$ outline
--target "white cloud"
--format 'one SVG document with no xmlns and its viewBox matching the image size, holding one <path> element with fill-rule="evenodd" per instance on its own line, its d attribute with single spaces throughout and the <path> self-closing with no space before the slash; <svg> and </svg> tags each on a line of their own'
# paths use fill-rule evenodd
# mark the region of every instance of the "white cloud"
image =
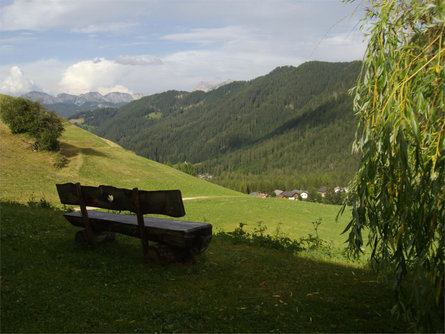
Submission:
<svg viewBox="0 0 445 334">
<path fill-rule="evenodd" d="M 0 31 L 6 31 L 0 42 L 0 79 L 11 76 L 9 71 L 12 65 L 18 66 L 48 93 L 69 92 L 76 94 L 92 91 L 106 92 L 117 90 L 122 92 L 131 91 L 151 94 L 170 89 L 192 90 L 200 81 L 219 82 L 229 79 L 248 80 L 263 75 L 281 65 L 298 65 L 307 60 L 346 61 L 362 58 L 365 47 L 361 34 L 351 27 L 358 22 L 358 14 L 354 9 L 359 0 L 353 4 L 344 4 L 334 0 L 282 0 L 242 1 L 224 0 L 212 1 L 204 0 L 180 1 L 136 0 L 12 0 L 8 5 L 0 3 Z"/>
<path fill-rule="evenodd" d="M 122 86 L 119 82 L 120 78 L 124 76 L 124 68 L 113 61 L 108 60 L 104 58 L 96 58 L 92 60 L 82 61 L 69 66 L 65 71 L 59 85 L 59 91 L 74 94 L 80 94 L 93 91 L 97 91 L 101 93 L 106 92 L 110 92 L 110 89 L 115 88 L 123 92 L 129 92 L 128 88 Z"/>
<path fill-rule="evenodd" d="M 313 47 L 311 58 L 315 59 L 333 61 L 349 61 L 362 59 L 366 48 L 366 43 L 362 34 L 357 32 L 349 32 L 347 33 L 341 33 L 325 39 L 321 39 L 317 45 Z"/>
<path fill-rule="evenodd" d="M 130 56 L 121 56 L 113 60 L 103 58 L 96 58 L 77 62 L 73 64 L 62 62 L 56 59 L 50 59 L 19 65 L 33 78 L 39 78 L 39 82 L 47 93 L 52 94 L 63 93 L 80 94 L 92 91 L 97 91 L 103 94 L 115 91 L 128 93 L 132 92 L 150 94 L 157 93 L 171 89 L 192 91 L 200 81 L 222 82 L 228 79 L 239 80 L 248 80 L 267 73 L 280 64 L 287 64 L 298 65 L 303 61 L 295 57 L 278 56 L 271 54 L 258 54 L 247 52 L 227 52 L 223 50 L 191 50 L 169 54 L 161 58 L 148 55 Z M 0 66 L 0 76 L 8 71 L 5 66 Z M 30 84 L 22 88 L 23 93 L 30 90 Z"/>
<path fill-rule="evenodd" d="M 97 91 L 103 95 L 114 92 L 118 92 L 132 94 L 134 93 L 123 85 L 116 85 L 112 87 L 99 88 Z"/>
<path fill-rule="evenodd" d="M 148 55 L 138 55 L 136 56 L 119 56 L 116 58 L 116 62 L 123 65 L 143 65 L 141 66 L 150 65 L 161 65 L 163 61 L 159 58 L 154 56 Z"/>
<path fill-rule="evenodd" d="M 238 26 L 225 26 L 227 27 L 215 28 L 209 28 L 205 29 L 201 28 L 197 29 L 192 29 L 190 32 L 182 33 L 169 34 L 162 37 L 162 39 L 174 41 L 179 42 L 185 42 L 202 44 L 207 45 L 217 43 L 226 43 L 243 39 L 247 39 L 251 37 L 251 33 L 248 29 Z"/>
<path fill-rule="evenodd" d="M 201 81 L 221 82 L 228 79 L 241 80 L 247 80 L 267 73 L 280 64 L 291 64 L 298 65 L 302 61 L 294 57 L 278 57 L 274 55 L 260 54 L 255 54 L 244 52 L 233 52 L 198 50 L 172 53 L 162 58 L 158 58 L 147 55 L 133 56 L 120 56 L 115 61 L 103 58 L 99 58 L 78 62 L 67 67 L 63 74 L 58 86 L 58 91 L 74 94 L 79 94 L 91 91 L 97 91 L 103 94 L 114 91 L 125 92 L 136 92 L 152 94 L 171 89 L 191 91 Z"/>
<path fill-rule="evenodd" d="M 117 32 L 128 29 L 133 27 L 137 24 L 136 23 L 126 22 L 109 22 L 111 23 L 95 24 L 90 24 L 86 26 L 72 28 L 71 31 L 76 32 L 82 33 L 86 33 L 111 32 Z"/>
<path fill-rule="evenodd" d="M 362 36 L 355 33 L 342 33 L 329 38 L 327 38 L 324 42 L 327 44 L 335 46 L 336 45 L 344 45 L 353 44 L 358 42 L 361 43 L 361 40 L 358 39 L 362 39 Z"/>
<path fill-rule="evenodd" d="M 72 7 L 68 1 L 46 0 L 24 1 L 26 0 L 15 0 L 13 3 L 2 8 L 2 13 L 0 16 L 0 30 L 42 30 L 54 25 L 62 23 L 61 19 L 70 11 L 70 7 Z"/>
<path fill-rule="evenodd" d="M 0 83 L 0 92 L 4 94 L 16 96 L 23 94 L 27 92 L 35 90 L 40 90 L 34 82 L 26 78 L 21 68 L 17 66 L 10 67 L 9 75 Z"/>
<path fill-rule="evenodd" d="M 275 41 L 263 41 L 259 38 L 236 42 L 221 38 L 222 42 L 220 46 L 209 49 L 205 48 L 190 49 L 185 51 L 169 53 L 162 57 L 145 54 L 141 55 L 120 55 L 113 60 L 103 57 L 69 63 L 53 59 L 18 65 L 32 78 L 38 78 L 40 86 L 44 88 L 45 92 L 52 94 L 64 92 L 78 94 L 95 91 L 105 94 L 114 91 L 130 93 L 134 92 L 148 94 L 157 93 L 171 89 L 192 91 L 200 81 L 221 82 L 229 79 L 238 80 L 249 80 L 268 73 L 276 67 L 282 65 L 292 65 L 297 66 L 307 60 L 347 61 L 361 58 L 365 47 L 360 34 L 337 34 L 321 40 L 316 45 L 316 41 L 306 44 L 304 48 L 306 55 L 300 56 L 298 52 L 288 52 L 282 49 L 278 52 L 269 49 L 269 44 L 275 43 Z M 0 66 L 0 77 L 6 71 L 5 66 Z M 199 40 L 207 34 L 203 33 L 201 36 L 193 35 Z M 279 41 L 276 41 L 275 49 L 280 49 Z M 255 47 L 246 47 L 255 43 Z M 244 44 L 244 48 L 236 43 Z M 185 39 L 193 40 L 190 36 Z"/>
<path fill-rule="evenodd" d="M 116 31 L 129 28 L 135 25 L 134 17 L 137 12 L 138 2 L 134 1 L 117 1 L 69 0 L 14 0 L 10 5 L 2 6 L 0 16 L 0 31 L 28 30 L 41 31 L 55 29 L 65 29 L 77 32 L 89 33 L 93 32 Z"/>
</svg>

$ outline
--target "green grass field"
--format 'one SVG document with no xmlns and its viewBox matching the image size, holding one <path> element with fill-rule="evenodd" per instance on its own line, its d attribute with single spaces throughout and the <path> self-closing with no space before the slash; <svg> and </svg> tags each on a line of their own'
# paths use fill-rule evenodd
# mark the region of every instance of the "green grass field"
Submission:
<svg viewBox="0 0 445 334">
<path fill-rule="evenodd" d="M 208 251 L 198 258 L 196 263 L 164 266 L 143 263 L 140 242 L 136 239 L 119 235 L 116 241 L 94 249 L 84 249 L 74 243 L 73 236 L 76 229 L 67 223 L 59 210 L 29 207 L 21 204 L 4 202 L 2 206 L 1 245 L 2 268 L 1 287 L 2 291 L 1 332 L 247 332 L 407 332 L 409 324 L 391 319 L 390 310 L 394 301 L 389 285 L 380 282 L 374 274 L 358 265 L 333 263 L 300 256 L 284 251 L 236 244 L 215 236 Z"/>
<path fill-rule="evenodd" d="M 232 231 L 241 223 L 247 224 L 246 228 L 252 230 L 261 222 L 270 234 L 281 233 L 296 239 L 315 233 L 312 222 L 322 219 L 318 231 L 320 237 L 330 243 L 338 255 L 344 245 L 345 236 L 340 234 L 349 218 L 347 214 L 335 222 L 339 207 L 298 201 L 253 198 L 195 178 L 168 167 L 137 156 L 112 143 L 67 123 L 61 143 L 61 152 L 69 160 L 64 168 L 53 167 L 58 154 L 32 151 L 31 141 L 22 135 L 11 135 L 6 126 L 0 122 L 1 276 L 1 332 L 407 332 L 410 324 L 392 319 L 390 309 L 394 302 L 389 285 L 381 281 L 361 263 L 352 263 L 340 256 L 329 257 L 324 254 L 305 252 L 299 253 L 234 243 L 231 239 L 215 236 L 208 251 L 198 258 L 195 264 L 177 264 L 164 267 L 154 264 L 144 264 L 139 240 L 119 235 L 116 241 L 93 249 L 83 249 L 74 243 L 74 233 L 78 230 L 63 219 L 55 183 L 78 182 L 87 185 L 104 184 L 128 188 L 138 187 L 145 190 L 180 189 L 185 197 L 186 220 L 212 223 L 215 231 Z M 53 208 L 38 208 L 40 199 L 45 199 Z"/>
<path fill-rule="evenodd" d="M 0 199 L 25 204 L 31 199 L 38 200 L 43 198 L 54 206 L 60 206 L 55 183 L 78 182 L 85 185 L 110 185 L 127 188 L 137 187 L 144 190 L 180 189 L 184 198 L 202 197 L 183 201 L 187 213 L 184 220 L 209 222 L 213 224 L 215 230 L 233 231 L 240 223 L 247 224 L 247 229 L 252 229 L 260 222 L 267 226 L 269 233 L 273 233 L 278 229 L 294 239 L 314 232 L 312 222 L 321 219 L 322 223 L 319 228 L 320 237 L 333 242 L 337 247 L 342 247 L 346 237 L 340 235 L 349 218 L 346 214 L 336 223 L 335 218 L 340 207 L 299 201 L 291 201 L 280 199 L 263 199 L 253 198 L 183 173 L 169 167 L 138 156 L 110 142 L 68 123 L 61 142 L 61 153 L 69 159 L 66 166 L 59 169 L 53 166 L 57 154 L 46 152 L 32 152 L 31 141 L 22 135 L 12 135 L 5 124 L 0 122 L 0 152 L 2 157 L 0 161 L 1 179 Z"/>
</svg>

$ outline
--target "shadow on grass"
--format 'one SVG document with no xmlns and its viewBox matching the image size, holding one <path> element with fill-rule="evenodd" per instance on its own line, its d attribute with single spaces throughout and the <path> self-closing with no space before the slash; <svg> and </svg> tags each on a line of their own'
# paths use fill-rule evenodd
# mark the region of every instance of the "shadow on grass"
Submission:
<svg viewBox="0 0 445 334">
<path fill-rule="evenodd" d="M 320 261 L 293 255 L 289 252 L 239 244 L 215 237 L 206 253 L 199 257 L 196 264 L 177 264 L 164 267 L 154 264 L 143 264 L 140 240 L 118 235 L 116 241 L 93 249 L 80 248 L 74 242 L 74 234 L 77 230 L 66 221 L 59 210 L 44 208 L 31 208 L 13 203 L 1 203 L 1 241 L 2 289 L 1 332 L 248 332 L 405 332 L 409 330 L 408 323 L 394 320 L 389 312 L 394 301 L 389 286 L 377 280 L 375 274 L 363 268 Z"/>
<path fill-rule="evenodd" d="M 66 157 L 71 158 L 76 156 L 80 153 L 87 155 L 94 156 L 102 157 L 106 157 L 106 154 L 91 148 L 80 148 L 76 146 L 66 143 L 64 143 L 64 142 L 60 144 L 60 153 Z"/>
</svg>

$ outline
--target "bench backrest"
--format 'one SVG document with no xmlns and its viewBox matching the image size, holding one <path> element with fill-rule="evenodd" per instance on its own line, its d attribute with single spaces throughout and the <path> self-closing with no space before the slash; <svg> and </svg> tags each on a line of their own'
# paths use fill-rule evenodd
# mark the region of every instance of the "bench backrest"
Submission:
<svg viewBox="0 0 445 334">
<path fill-rule="evenodd" d="M 185 215 L 181 192 L 178 190 L 152 191 L 141 191 L 136 188 L 132 190 L 102 185 L 98 187 L 86 186 L 82 186 L 79 184 L 67 183 L 56 185 L 59 196 L 62 204 L 78 205 L 95 207 L 112 210 L 127 211 L 144 214 L 161 214 L 173 217 L 181 217 Z"/>
</svg>

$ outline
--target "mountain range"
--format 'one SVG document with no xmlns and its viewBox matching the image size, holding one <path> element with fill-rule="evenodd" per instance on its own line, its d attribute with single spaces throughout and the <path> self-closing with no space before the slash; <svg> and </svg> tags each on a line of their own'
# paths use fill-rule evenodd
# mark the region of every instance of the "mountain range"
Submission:
<svg viewBox="0 0 445 334">
<path fill-rule="evenodd" d="M 119 92 L 113 92 L 103 95 L 97 92 L 91 92 L 78 95 L 63 93 L 54 96 L 43 92 L 33 91 L 22 95 L 24 98 L 39 102 L 47 108 L 47 109 L 55 111 L 59 116 L 68 117 L 77 112 L 99 108 L 112 107 L 119 107 L 136 99 L 143 97 L 143 94 L 131 94 Z"/>
<path fill-rule="evenodd" d="M 127 103 L 134 100 L 142 97 L 144 95 L 138 94 L 133 94 L 118 92 L 113 92 L 103 95 L 97 92 L 91 92 L 83 94 L 78 95 L 74 95 L 65 93 L 58 94 L 57 96 L 53 96 L 44 92 L 32 91 L 21 96 L 34 101 L 38 101 L 43 104 L 47 105 L 59 103 L 63 103 L 74 104 L 80 106 L 86 103 L 91 102 L 103 103 L 105 102 L 117 104 L 120 103 Z"/>
<path fill-rule="evenodd" d="M 120 92 L 111 92 L 105 95 L 103 95 L 98 92 L 92 92 L 76 95 L 65 93 L 61 93 L 55 96 L 39 91 L 32 91 L 22 95 L 22 97 L 33 101 L 39 102 L 48 109 L 56 112 L 60 116 L 69 118 L 73 114 L 82 111 L 86 111 L 101 108 L 119 107 L 130 102 L 141 98 L 146 95 L 140 93 L 132 94 Z M 221 83 L 211 82 L 206 82 L 202 81 L 195 87 L 194 91 L 199 91 L 208 92 L 230 83 L 234 81 L 231 80 L 227 80 Z"/>
<path fill-rule="evenodd" d="M 272 191 L 277 188 L 300 189 L 325 185 L 346 185 L 358 165 L 358 159 L 350 153 L 356 127 L 352 109 L 352 98 L 347 92 L 356 82 L 362 62 L 332 63 L 312 61 L 298 66 L 281 66 L 264 76 L 248 81 L 235 81 L 208 92 L 200 91 L 170 91 L 144 97 L 126 104 L 119 108 L 109 108 L 80 113 L 72 116 L 83 127 L 101 136 L 112 140 L 142 156 L 164 163 L 192 163 L 198 172 L 213 175 L 212 180 L 227 187 L 246 192 L 253 191 Z"/>
</svg>

